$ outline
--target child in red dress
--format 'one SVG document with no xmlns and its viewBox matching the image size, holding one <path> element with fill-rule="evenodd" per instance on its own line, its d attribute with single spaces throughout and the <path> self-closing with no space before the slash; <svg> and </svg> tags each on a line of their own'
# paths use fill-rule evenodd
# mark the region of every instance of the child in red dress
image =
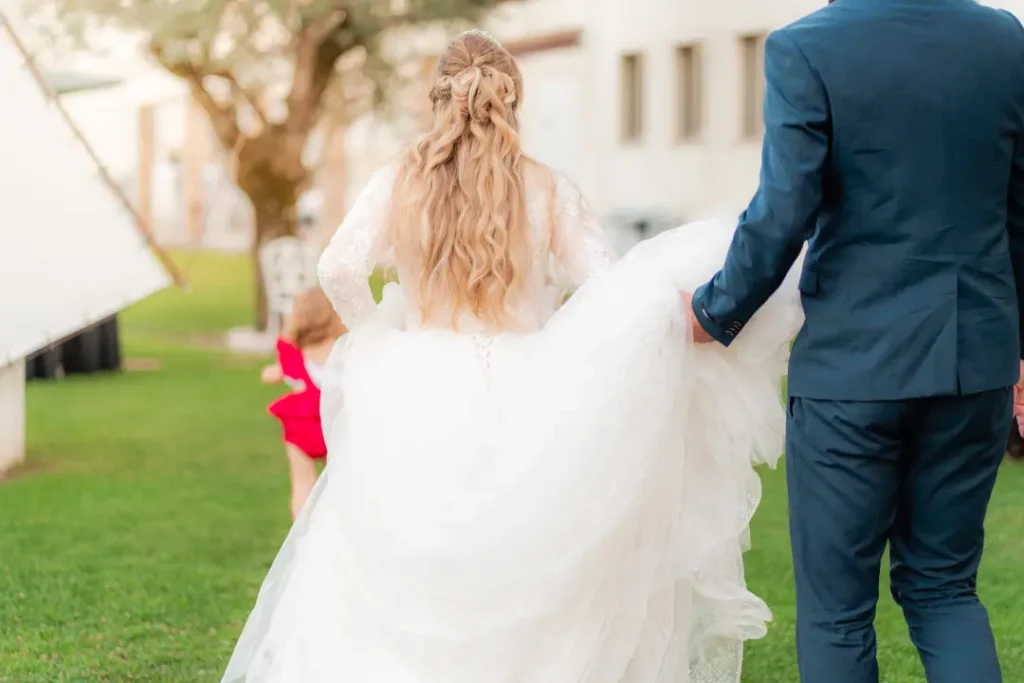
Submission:
<svg viewBox="0 0 1024 683">
<path fill-rule="evenodd" d="M 296 297 L 292 314 L 287 322 L 277 343 L 278 362 L 264 368 L 261 377 L 265 383 L 285 382 L 293 388 L 292 392 L 274 401 L 268 408 L 269 412 L 281 422 L 290 469 L 291 485 L 291 511 L 293 519 L 297 516 L 315 484 L 318 475 L 316 461 L 326 457 L 327 450 L 320 422 L 320 381 L 326 362 L 337 339 L 348 332 L 321 289 L 313 289 Z"/>
</svg>

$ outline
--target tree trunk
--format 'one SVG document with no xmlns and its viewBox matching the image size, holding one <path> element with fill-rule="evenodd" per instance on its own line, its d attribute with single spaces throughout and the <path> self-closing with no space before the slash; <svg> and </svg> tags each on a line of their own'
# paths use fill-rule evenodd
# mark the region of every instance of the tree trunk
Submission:
<svg viewBox="0 0 1024 683">
<path fill-rule="evenodd" d="M 287 135 L 278 127 L 265 129 L 262 134 L 247 141 L 238 154 L 236 170 L 238 185 L 248 197 L 254 210 L 253 266 L 255 294 L 255 326 L 261 331 L 266 329 L 269 321 L 262 269 L 258 258 L 260 247 L 269 240 L 298 234 L 297 202 L 307 180 L 306 171 L 301 161 L 302 145 L 291 144 Z"/>
</svg>

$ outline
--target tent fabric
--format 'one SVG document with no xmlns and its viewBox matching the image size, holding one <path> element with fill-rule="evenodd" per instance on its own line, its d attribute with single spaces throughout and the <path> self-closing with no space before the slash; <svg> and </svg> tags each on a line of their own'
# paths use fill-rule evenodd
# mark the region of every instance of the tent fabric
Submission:
<svg viewBox="0 0 1024 683">
<path fill-rule="evenodd" d="M 0 368 L 104 319 L 168 285 L 171 280 L 138 227 L 135 216 L 107 184 L 82 140 L 78 139 L 31 70 L 9 34 L 4 14 L 0 14 L 0 69 L 4 106 L 0 108 L 0 149 L 4 150 L 0 173 Z"/>
</svg>

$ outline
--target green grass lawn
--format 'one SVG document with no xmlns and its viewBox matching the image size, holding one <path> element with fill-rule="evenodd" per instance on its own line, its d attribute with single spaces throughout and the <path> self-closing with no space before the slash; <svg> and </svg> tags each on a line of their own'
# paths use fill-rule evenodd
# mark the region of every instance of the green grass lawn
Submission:
<svg viewBox="0 0 1024 683">
<path fill-rule="evenodd" d="M 258 383 L 259 359 L 234 357 L 212 347 L 209 341 L 226 328 L 250 320 L 251 288 L 245 258 L 191 253 L 182 258 L 193 284 L 189 291 L 166 290 L 123 315 L 124 347 L 135 369 L 118 375 L 29 385 L 29 462 L 12 480 L 0 483 L 0 683 L 25 683 L 133 681 L 184 683 L 216 682 L 262 579 L 289 525 L 287 471 L 276 426 L 264 409 L 277 390 Z M 744 680 L 750 683 L 796 682 L 792 580 L 786 525 L 784 475 L 765 473 L 765 498 L 755 522 L 747 567 L 751 587 L 769 601 L 777 615 L 768 637 L 749 646 Z M 1024 468 L 1005 468 L 990 518 L 988 551 L 981 586 L 992 611 L 1008 681 L 1019 680 L 1024 667 L 1024 617 L 1014 609 L 1024 604 Z M 883 682 L 910 683 L 924 680 L 897 610 L 884 597 L 879 617 Z"/>
</svg>

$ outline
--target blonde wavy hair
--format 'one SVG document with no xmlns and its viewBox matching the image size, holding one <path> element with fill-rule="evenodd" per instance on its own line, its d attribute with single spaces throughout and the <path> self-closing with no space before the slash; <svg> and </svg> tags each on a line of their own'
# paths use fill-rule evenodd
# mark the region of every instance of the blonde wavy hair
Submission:
<svg viewBox="0 0 1024 683">
<path fill-rule="evenodd" d="M 525 285 L 531 265 L 524 174 L 526 160 L 520 146 L 517 113 L 522 100 L 522 75 L 512 55 L 488 35 L 475 30 L 458 36 L 439 59 L 436 80 L 429 94 L 434 118 L 429 131 L 401 155 L 388 228 L 397 262 L 413 265 L 420 274 L 417 289 L 422 320 L 433 320 L 443 313 L 450 314 L 453 327 L 461 313 L 468 312 L 492 328 L 504 328 L 515 323 L 506 306 Z"/>
</svg>

